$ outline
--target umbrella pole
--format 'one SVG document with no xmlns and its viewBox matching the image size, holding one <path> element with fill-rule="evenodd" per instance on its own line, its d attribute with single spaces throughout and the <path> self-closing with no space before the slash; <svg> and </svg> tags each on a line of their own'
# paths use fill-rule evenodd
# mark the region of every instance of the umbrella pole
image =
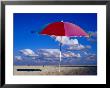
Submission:
<svg viewBox="0 0 110 88">
<path fill-rule="evenodd" d="M 59 67 L 59 71 L 60 73 L 60 69 L 61 57 L 62 51 L 61 53 L 62 50 L 61 49 L 62 43 L 60 43 L 60 56 Z M 62 35 L 61 37 L 61 42 L 62 40 Z"/>
</svg>

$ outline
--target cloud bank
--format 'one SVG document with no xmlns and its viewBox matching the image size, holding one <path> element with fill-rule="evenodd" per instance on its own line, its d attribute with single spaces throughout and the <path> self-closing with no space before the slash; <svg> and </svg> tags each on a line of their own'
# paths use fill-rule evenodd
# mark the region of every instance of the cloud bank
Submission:
<svg viewBox="0 0 110 88">
<path fill-rule="evenodd" d="M 37 49 L 36 52 L 35 52 L 30 49 L 25 49 L 18 51 L 23 54 L 21 55 L 32 57 L 32 59 L 41 58 L 48 59 L 52 59 L 52 58 L 56 60 L 59 60 L 60 54 L 60 50 L 58 49 Z M 62 52 L 62 56 L 61 54 L 62 58 L 79 58 L 82 56 L 78 53 L 74 53 L 70 51 L 66 51 L 68 52 Z M 20 56 L 16 56 L 16 58 L 20 60 L 21 57 Z"/>
<path fill-rule="evenodd" d="M 37 56 L 38 56 L 33 50 L 29 49 L 22 49 L 24 50 L 19 50 L 19 52 L 26 56 L 34 56 L 32 57 Z"/>
<path fill-rule="evenodd" d="M 42 56 L 46 58 L 51 58 L 49 57 L 54 58 L 59 58 L 60 56 L 60 50 L 58 49 L 39 49 L 35 52 L 40 56 Z M 81 57 L 80 54 L 76 54 L 72 52 L 62 52 L 62 58 L 66 58 L 69 57 L 67 58 L 72 57 L 79 57 L 77 58 Z"/>
<path fill-rule="evenodd" d="M 61 45 L 66 45 L 70 48 L 67 48 L 67 50 L 77 50 L 90 49 L 91 47 L 92 46 L 88 45 L 85 46 L 79 43 L 80 42 L 76 39 L 70 39 L 70 37 L 62 36 L 62 38 L 61 40 L 61 36 L 57 36 L 55 37 L 54 35 L 55 40 L 61 43 L 63 44 Z"/>
</svg>

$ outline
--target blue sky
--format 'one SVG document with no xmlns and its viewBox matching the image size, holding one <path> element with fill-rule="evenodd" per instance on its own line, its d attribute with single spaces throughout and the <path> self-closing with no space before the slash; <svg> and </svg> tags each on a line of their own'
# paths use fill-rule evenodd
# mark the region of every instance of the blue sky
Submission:
<svg viewBox="0 0 110 88">
<path fill-rule="evenodd" d="M 38 49 L 50 49 L 54 48 L 55 49 L 59 49 L 59 42 L 49 36 L 40 35 L 39 32 L 43 30 L 47 25 L 54 22 L 58 22 L 63 20 L 64 21 L 73 23 L 79 26 L 84 29 L 87 33 L 91 33 L 93 34 L 97 33 L 97 14 L 95 13 L 15 13 L 13 14 L 14 20 L 14 56 L 18 56 L 19 55 L 23 57 L 25 57 L 19 53 L 19 50 L 28 49 L 30 49 L 34 51 L 34 52 Z M 79 43 L 83 45 L 84 46 L 91 46 L 91 48 L 86 50 L 87 53 L 96 54 L 97 56 L 97 37 L 91 36 L 92 37 L 88 39 L 83 37 L 79 38 L 70 38 L 73 39 L 77 39 Z M 84 59 L 84 55 L 82 54 L 82 50 L 74 50 L 72 51 L 71 49 L 71 52 L 81 53 Z M 31 32 L 32 30 L 36 31 L 36 34 L 32 34 Z M 62 49 L 65 50 L 65 47 L 67 46 L 63 46 Z M 95 59 L 93 63 L 97 64 Z M 87 61 L 88 64 L 91 61 Z M 17 60 L 16 63 L 18 63 Z M 26 61 L 27 63 L 29 62 L 27 61 Z M 85 52 L 84 49 L 83 51 Z M 80 61 L 79 63 L 81 63 Z M 94 41 L 91 41 L 92 40 Z"/>
</svg>

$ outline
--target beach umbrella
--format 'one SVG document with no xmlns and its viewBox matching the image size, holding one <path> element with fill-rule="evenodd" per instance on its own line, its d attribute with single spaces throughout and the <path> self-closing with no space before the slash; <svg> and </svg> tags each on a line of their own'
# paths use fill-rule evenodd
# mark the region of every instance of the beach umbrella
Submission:
<svg viewBox="0 0 110 88">
<path fill-rule="evenodd" d="M 69 22 L 65 22 L 61 21 L 62 22 L 55 22 L 48 25 L 40 32 L 40 34 L 54 36 L 61 36 L 60 45 L 60 55 L 59 68 L 59 73 L 60 71 L 61 56 L 61 54 L 62 48 L 61 50 L 62 42 L 61 44 L 62 40 L 62 36 L 73 37 L 83 37 L 81 36 L 89 37 L 89 35 L 79 26 L 75 24 Z"/>
</svg>

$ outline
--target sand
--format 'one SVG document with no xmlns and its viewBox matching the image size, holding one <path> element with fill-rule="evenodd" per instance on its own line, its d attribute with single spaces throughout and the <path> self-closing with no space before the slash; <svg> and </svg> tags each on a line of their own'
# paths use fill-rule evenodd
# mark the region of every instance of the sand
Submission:
<svg viewBox="0 0 110 88">
<path fill-rule="evenodd" d="M 59 67 L 57 66 L 43 66 L 45 67 L 41 66 L 14 66 L 14 73 L 13 71 L 14 75 L 96 75 L 97 73 L 97 67 L 96 66 L 92 66 L 84 67 L 86 66 L 82 67 L 84 66 L 79 67 L 75 66 L 66 66 L 60 67 L 60 73 L 59 71 Z M 42 71 L 17 71 L 17 69 L 39 69 Z"/>
</svg>

